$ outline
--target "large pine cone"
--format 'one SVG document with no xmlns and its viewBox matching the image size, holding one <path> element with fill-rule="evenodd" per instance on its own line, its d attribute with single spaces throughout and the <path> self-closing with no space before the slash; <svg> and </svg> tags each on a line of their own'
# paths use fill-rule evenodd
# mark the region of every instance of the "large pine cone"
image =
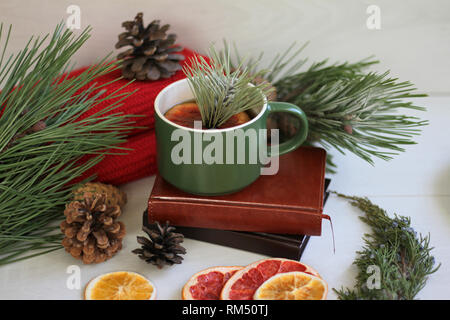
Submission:
<svg viewBox="0 0 450 320">
<path fill-rule="evenodd" d="M 70 202 L 66 207 L 64 214 L 67 218 L 60 225 L 61 231 L 66 235 L 62 242 L 66 250 L 74 257 L 82 260 L 85 264 L 99 263 L 107 260 L 122 248 L 122 240 L 125 235 L 125 227 L 123 223 L 115 220 L 121 215 L 121 208 L 117 205 L 108 206 L 105 194 L 84 193 L 84 200 L 74 201 Z"/>
<path fill-rule="evenodd" d="M 176 34 L 165 34 L 171 25 L 166 24 L 160 27 L 160 20 L 155 20 L 144 28 L 143 21 L 143 13 L 138 13 L 133 21 L 125 21 L 122 25 L 127 31 L 122 33 L 118 36 L 119 40 L 115 46 L 118 49 L 125 46 L 130 46 L 132 47 L 116 56 L 119 59 L 124 59 L 122 66 L 122 73 L 124 77 L 128 79 L 147 80 L 156 80 L 160 78 L 168 78 L 175 74 L 175 72 L 182 69 L 179 62 L 185 58 L 183 55 L 175 53 L 183 50 L 181 46 L 174 46 L 176 39 Z"/>
</svg>

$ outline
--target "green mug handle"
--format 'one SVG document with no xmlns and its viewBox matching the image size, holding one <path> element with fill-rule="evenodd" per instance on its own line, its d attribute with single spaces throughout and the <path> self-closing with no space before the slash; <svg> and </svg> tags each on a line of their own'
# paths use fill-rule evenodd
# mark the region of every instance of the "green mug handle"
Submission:
<svg viewBox="0 0 450 320">
<path fill-rule="evenodd" d="M 306 139 L 308 134 L 308 122 L 307 118 L 305 114 L 300 108 L 293 104 L 284 102 L 274 102 L 272 101 L 268 103 L 268 115 L 275 112 L 285 112 L 290 114 L 296 117 L 300 122 L 300 128 L 293 137 L 283 143 L 279 144 L 279 149 L 278 154 L 272 154 L 270 149 L 268 151 L 268 155 L 269 157 L 282 155 L 292 151 L 299 147 Z"/>
</svg>

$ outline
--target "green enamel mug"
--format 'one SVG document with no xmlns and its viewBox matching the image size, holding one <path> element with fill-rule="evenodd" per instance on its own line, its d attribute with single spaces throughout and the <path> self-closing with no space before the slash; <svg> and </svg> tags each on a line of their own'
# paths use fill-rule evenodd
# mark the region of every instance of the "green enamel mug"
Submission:
<svg viewBox="0 0 450 320">
<path fill-rule="evenodd" d="M 188 101 L 192 101 L 194 97 L 186 78 L 171 84 L 163 89 L 157 96 L 154 104 L 155 112 L 155 125 L 157 149 L 157 163 L 159 174 L 168 182 L 179 189 L 192 194 L 213 196 L 227 194 L 239 191 L 254 182 L 262 174 L 276 174 L 277 169 L 276 165 L 271 166 L 280 155 L 293 151 L 305 141 L 308 131 L 308 124 L 306 116 L 300 108 L 292 104 L 283 102 L 269 102 L 263 97 L 264 103 L 256 115 L 248 122 L 231 128 L 202 130 L 200 122 L 198 127 L 190 128 L 184 127 L 168 120 L 164 115 L 169 109 L 178 104 Z M 267 143 L 267 117 L 274 112 L 286 112 L 298 119 L 300 126 L 295 135 L 291 138 L 279 144 L 274 143 L 269 147 Z M 271 130 L 272 137 L 271 142 L 276 141 L 278 130 Z"/>
</svg>

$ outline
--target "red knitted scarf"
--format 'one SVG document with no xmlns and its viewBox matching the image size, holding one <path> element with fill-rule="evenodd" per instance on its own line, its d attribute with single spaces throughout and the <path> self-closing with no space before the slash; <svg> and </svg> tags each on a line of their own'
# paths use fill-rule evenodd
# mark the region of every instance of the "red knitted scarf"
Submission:
<svg viewBox="0 0 450 320">
<path fill-rule="evenodd" d="M 175 75 L 168 79 L 163 79 L 155 81 L 135 81 L 123 89 L 124 92 L 137 91 L 122 102 L 121 106 L 110 112 L 113 113 L 121 112 L 125 114 L 143 115 L 143 117 L 134 118 L 134 122 L 133 126 L 145 127 L 145 129 L 134 129 L 129 135 L 128 141 L 119 146 L 130 149 L 128 152 L 121 150 L 110 150 L 116 153 L 126 153 L 126 155 L 108 155 L 99 163 L 86 172 L 82 178 L 93 175 L 95 175 L 97 181 L 118 185 L 145 177 L 153 174 L 157 172 L 156 159 L 156 145 L 154 127 L 154 101 L 159 92 L 166 86 L 175 81 L 186 78 L 182 71 L 178 71 Z M 121 76 L 121 71 L 117 70 L 94 80 L 99 85 L 107 83 Z M 112 92 L 119 89 L 129 82 L 125 78 L 101 88 Z M 99 104 L 81 116 L 81 118 L 97 112 L 111 104 L 115 100 L 108 100 Z M 186 58 L 183 64 L 187 63 L 196 53 L 185 48 L 182 53 Z M 70 76 L 75 76 L 87 69 L 85 67 L 72 72 Z M 85 156 L 83 160 L 84 162 L 92 156 Z"/>
</svg>

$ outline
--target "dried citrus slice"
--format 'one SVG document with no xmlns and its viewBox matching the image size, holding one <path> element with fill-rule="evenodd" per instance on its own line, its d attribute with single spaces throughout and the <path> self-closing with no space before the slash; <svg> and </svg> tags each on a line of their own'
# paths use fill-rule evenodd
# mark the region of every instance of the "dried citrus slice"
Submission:
<svg viewBox="0 0 450 320">
<path fill-rule="evenodd" d="M 277 274 L 266 280 L 256 291 L 254 295 L 254 300 L 324 300 L 326 297 L 328 289 L 327 284 L 322 279 L 303 272 L 289 272 Z"/>
<path fill-rule="evenodd" d="M 243 268 L 239 266 L 220 266 L 218 267 L 214 267 L 203 270 L 193 275 L 184 286 L 182 292 L 182 300 L 219 300 L 223 286 L 234 273 Z"/>
<path fill-rule="evenodd" d="M 238 271 L 227 281 L 222 290 L 221 295 L 221 300 L 252 300 L 255 292 L 265 281 L 276 274 L 297 271 L 303 272 L 320 278 L 320 275 L 312 268 L 305 264 L 293 260 L 278 258 L 272 258 L 255 262 Z"/>
<path fill-rule="evenodd" d="M 156 288 L 151 282 L 151 281 L 139 274 L 132 272 L 120 271 L 118 272 L 114 272 L 101 275 L 91 280 L 86 287 L 85 292 L 85 300 L 153 300 L 156 298 Z"/>
</svg>

